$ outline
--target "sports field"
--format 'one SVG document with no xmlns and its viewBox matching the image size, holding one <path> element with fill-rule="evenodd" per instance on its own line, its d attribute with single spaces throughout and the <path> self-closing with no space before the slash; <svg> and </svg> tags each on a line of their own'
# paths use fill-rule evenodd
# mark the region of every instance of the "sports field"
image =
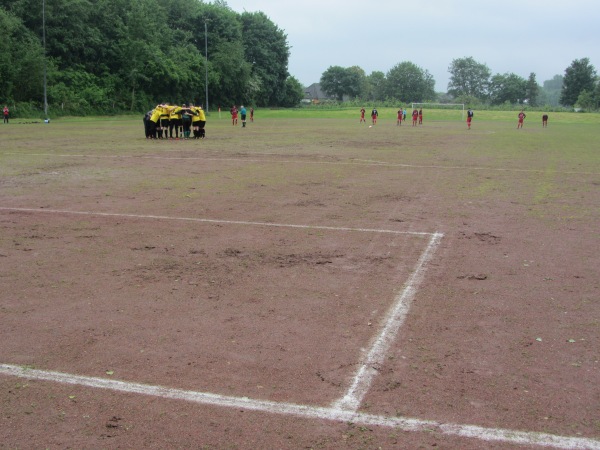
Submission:
<svg viewBox="0 0 600 450">
<path fill-rule="evenodd" d="M 549 128 L 541 128 L 541 113 L 528 113 L 524 129 L 516 130 L 516 113 L 477 112 L 470 131 L 457 112 L 426 111 L 422 127 L 396 126 L 395 111 L 381 109 L 378 125 L 359 124 L 357 111 L 312 114 L 260 110 L 247 128 L 233 127 L 225 114 L 208 116 L 206 140 L 145 140 L 141 118 L 62 119 L 49 123 L 14 123 L 0 127 L 0 448 L 442 448 L 600 448 L 600 115 L 550 114 Z"/>
</svg>

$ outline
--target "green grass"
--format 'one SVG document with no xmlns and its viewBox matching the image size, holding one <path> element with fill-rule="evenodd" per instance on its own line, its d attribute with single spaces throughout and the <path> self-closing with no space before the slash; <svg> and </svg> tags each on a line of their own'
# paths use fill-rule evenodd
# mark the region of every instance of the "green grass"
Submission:
<svg viewBox="0 0 600 450">
<path fill-rule="evenodd" d="M 358 121 L 360 114 L 360 108 L 356 107 L 349 108 L 341 107 L 336 109 L 304 107 L 303 108 L 285 109 L 255 108 L 255 120 L 272 119 L 350 119 Z M 600 113 L 550 112 L 549 125 L 560 123 L 573 124 L 600 124 Z M 50 126 L 54 123 L 77 123 L 112 122 L 116 123 L 141 121 L 142 115 L 136 115 L 72 117 L 68 116 L 51 120 Z M 452 110 L 429 108 L 423 108 L 425 121 L 462 121 L 466 119 L 466 108 L 464 119 L 461 108 Z M 485 110 L 479 111 L 475 109 L 475 121 L 489 121 L 512 122 L 516 123 L 518 111 L 493 111 Z M 402 105 L 398 104 L 398 108 L 378 108 L 380 120 L 391 120 L 395 122 L 397 110 L 401 106 L 407 109 L 407 120 L 410 121 L 410 104 Z M 229 120 L 230 116 L 228 110 L 223 110 L 220 114 L 216 111 L 209 111 L 207 120 Z M 543 112 L 539 111 L 528 112 L 526 108 L 527 117 L 525 123 L 541 123 Z M 34 122 L 44 124 L 40 119 L 13 119 L 11 124 L 22 124 Z M 365 104 L 367 120 L 370 112 L 374 105 Z"/>
<path fill-rule="evenodd" d="M 377 182 L 362 176 L 361 168 L 352 166 L 371 161 L 391 165 L 389 171 L 401 170 L 402 166 L 437 167 L 441 170 L 428 188 L 440 190 L 439 196 L 465 201 L 496 200 L 501 201 L 522 200 L 533 205 L 553 204 L 560 201 L 564 210 L 576 208 L 581 197 L 588 198 L 595 192 L 600 181 L 600 159 L 597 148 L 600 137 L 600 127 L 590 119 L 599 120 L 600 115 L 567 113 L 551 114 L 549 128 L 543 129 L 534 112 L 527 117 L 524 130 L 517 130 L 515 112 L 478 112 L 471 131 L 461 120 L 435 120 L 434 111 L 426 112 L 424 127 L 396 126 L 394 111 L 383 109 L 376 127 L 358 123 L 358 111 L 257 110 L 255 121 L 246 128 L 232 127 L 227 113 L 208 117 L 206 141 L 149 141 L 144 138 L 141 118 L 129 116 L 55 120 L 50 123 L 9 124 L 1 127 L 3 144 L 0 150 L 0 178 L 33 179 L 45 184 L 47 192 L 60 192 L 61 174 L 77 173 L 78 180 L 90 184 L 96 183 L 108 195 L 117 195 L 110 180 L 131 179 L 132 194 L 139 195 L 153 189 L 157 192 L 172 186 L 174 199 L 199 197 L 203 189 L 218 189 L 223 196 L 242 195 L 247 186 L 260 185 L 283 190 L 290 176 L 298 183 L 334 183 L 340 185 L 368 186 Z M 113 163 L 107 167 L 104 161 L 67 157 L 69 155 L 134 158 L 145 155 L 248 157 L 256 159 L 231 170 L 230 178 L 225 183 L 220 172 L 203 173 L 202 177 L 161 175 L 154 178 L 144 177 L 143 169 L 130 164 Z M 274 158 L 336 163 L 310 166 L 290 165 L 286 169 L 262 163 L 259 158 Z M 577 182 L 577 176 L 568 173 L 585 173 L 596 181 Z M 519 177 L 499 176 L 504 170 L 511 171 Z M 9 182 L 3 190 L 19 195 Z M 460 171 L 443 171 L 444 167 L 461 167 Z M 481 168 L 494 170 L 484 178 Z M 565 189 L 565 176 L 569 177 L 569 189 Z M 196 186 L 197 190 L 190 192 L 188 186 Z M 37 155 L 21 158 L 22 153 Z M 309 118 L 299 116 L 310 113 Z"/>
<path fill-rule="evenodd" d="M 295 109 L 256 109 L 255 118 L 296 118 L 341 119 L 345 118 L 358 120 L 360 116 L 360 108 L 319 109 L 307 107 Z M 600 124 L 600 113 L 549 112 L 549 123 L 577 123 Z M 438 121 L 463 121 L 462 109 L 447 110 L 428 108 L 423 108 L 425 120 Z M 512 121 L 516 123 L 518 111 L 475 111 L 475 121 Z M 396 108 L 378 108 L 379 118 L 386 120 L 396 120 L 396 114 L 400 106 L 407 108 L 407 119 L 410 120 L 410 105 L 400 105 Z M 543 112 L 530 112 L 526 112 L 526 123 L 541 122 Z M 367 120 L 370 111 L 374 105 L 365 105 Z M 221 111 L 221 118 L 229 118 L 228 111 Z M 212 112 L 210 118 L 218 118 L 218 113 Z M 464 118 L 466 121 L 466 108 Z"/>
</svg>

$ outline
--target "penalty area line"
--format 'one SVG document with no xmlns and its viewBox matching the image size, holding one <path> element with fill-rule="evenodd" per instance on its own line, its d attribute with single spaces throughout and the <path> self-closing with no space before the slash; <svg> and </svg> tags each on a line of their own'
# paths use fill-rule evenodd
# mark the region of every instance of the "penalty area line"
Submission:
<svg viewBox="0 0 600 450">
<path fill-rule="evenodd" d="M 427 264 L 431 259 L 440 242 L 443 235 L 435 233 L 431 238 L 427 246 L 420 256 L 414 269 L 401 291 L 396 297 L 385 317 L 380 333 L 377 335 L 360 365 L 348 391 L 342 398 L 332 404 L 334 408 L 345 410 L 357 410 L 370 387 L 373 379 L 377 373 L 377 368 L 382 364 L 408 313 L 417 290 L 424 278 Z"/>
<path fill-rule="evenodd" d="M 0 206 L 0 211 L 28 212 L 29 213 L 46 213 L 61 214 L 82 215 L 104 217 L 115 217 L 139 219 L 167 220 L 174 221 L 184 221 L 202 223 L 255 226 L 287 228 L 334 231 L 357 232 L 365 232 L 404 235 L 429 236 L 439 235 L 439 233 L 408 231 L 403 231 L 384 229 L 341 227 L 294 224 L 289 224 L 249 221 L 242 221 L 200 218 L 137 214 L 84 211 L 62 210 L 55 209 L 4 207 Z"/>
<path fill-rule="evenodd" d="M 441 434 L 492 442 L 501 442 L 532 446 L 551 447 L 565 449 L 600 449 L 600 441 L 585 438 L 560 436 L 546 433 L 529 432 L 456 424 L 402 417 L 388 417 L 333 408 L 313 406 L 229 396 L 130 382 L 27 368 L 8 364 L 0 364 L 0 375 L 15 377 L 30 380 L 45 381 L 78 386 L 191 402 L 210 406 L 232 408 L 282 415 L 288 415 L 310 419 L 319 419 L 344 423 L 349 422 L 361 425 L 386 427 L 413 432 L 437 432 Z"/>
</svg>

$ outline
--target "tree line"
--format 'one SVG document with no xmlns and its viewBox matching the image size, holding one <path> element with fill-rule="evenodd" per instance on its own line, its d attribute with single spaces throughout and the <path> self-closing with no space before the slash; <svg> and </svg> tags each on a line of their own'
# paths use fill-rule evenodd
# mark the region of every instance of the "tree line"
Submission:
<svg viewBox="0 0 600 450">
<path fill-rule="evenodd" d="M 368 75 L 358 66 L 349 67 L 331 66 L 322 75 L 320 80 L 322 91 L 340 101 L 344 99 L 358 99 L 382 103 L 398 101 L 403 103 L 414 102 L 456 102 L 477 106 L 486 104 L 491 106 L 506 105 L 552 106 L 579 107 L 588 110 L 597 110 L 600 106 L 600 84 L 594 67 L 587 58 L 575 60 L 565 70 L 565 75 L 557 75 L 551 80 L 545 81 L 541 87 L 538 83 L 535 73 L 530 73 L 527 79 L 513 73 L 493 74 L 486 64 L 478 62 L 471 57 L 453 59 L 448 69 L 450 79 L 446 93 L 436 93 L 434 89 L 435 83 L 434 79 L 428 71 L 410 62 L 403 62 L 394 66 L 386 73 L 376 71 Z"/>
<path fill-rule="evenodd" d="M 19 110 L 41 111 L 43 107 L 45 74 L 50 114 L 107 114 L 129 111 L 143 112 L 160 102 L 208 104 L 213 107 L 244 103 L 259 106 L 296 106 L 304 96 L 304 89 L 298 80 L 287 71 L 290 49 L 286 34 L 262 12 L 235 13 L 224 0 L 206 3 L 201 0 L 47 0 L 0 0 L 0 28 L 4 35 L 0 42 L 0 103 L 19 106 Z M 340 100 L 350 98 L 382 103 L 386 101 L 417 102 L 431 101 L 468 103 L 474 106 L 512 104 L 577 106 L 592 110 L 600 106 L 600 92 L 595 69 L 588 58 L 576 60 L 560 75 L 539 85 L 533 72 L 527 79 L 513 73 L 495 74 L 484 64 L 466 57 L 453 60 L 448 69 L 451 76 L 446 93 L 435 93 L 435 79 L 428 71 L 408 61 L 397 64 L 387 72 L 376 71 L 368 75 L 358 66 L 347 67 L 331 66 L 323 73 L 320 80 L 323 91 Z"/>
<path fill-rule="evenodd" d="M 46 1 L 44 10 L 40 0 L 0 0 L 0 28 L 4 32 L 0 44 L 0 102 L 39 110 L 43 102 L 44 70 L 47 74 L 47 98 L 50 112 L 56 114 L 90 114 L 145 110 L 160 102 L 190 102 L 205 105 L 206 82 L 208 78 L 209 106 L 213 107 L 244 103 L 259 106 L 294 106 L 304 95 L 301 83 L 288 73 L 289 46 L 286 34 L 262 12 L 234 13 L 223 0 L 211 3 L 183 0 L 58 0 Z"/>
</svg>

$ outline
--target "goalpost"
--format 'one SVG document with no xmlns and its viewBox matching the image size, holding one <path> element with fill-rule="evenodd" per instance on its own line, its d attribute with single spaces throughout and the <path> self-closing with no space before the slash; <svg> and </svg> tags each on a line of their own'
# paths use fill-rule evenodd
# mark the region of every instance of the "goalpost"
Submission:
<svg viewBox="0 0 600 450">
<path fill-rule="evenodd" d="M 461 120 L 465 121 L 464 120 L 465 112 L 465 104 L 463 103 L 460 104 L 456 103 L 423 103 L 413 102 L 410 107 L 414 110 L 417 105 L 419 105 L 422 107 L 434 107 L 431 109 L 447 109 L 451 110 L 456 108 L 453 107 L 461 107 Z"/>
</svg>

